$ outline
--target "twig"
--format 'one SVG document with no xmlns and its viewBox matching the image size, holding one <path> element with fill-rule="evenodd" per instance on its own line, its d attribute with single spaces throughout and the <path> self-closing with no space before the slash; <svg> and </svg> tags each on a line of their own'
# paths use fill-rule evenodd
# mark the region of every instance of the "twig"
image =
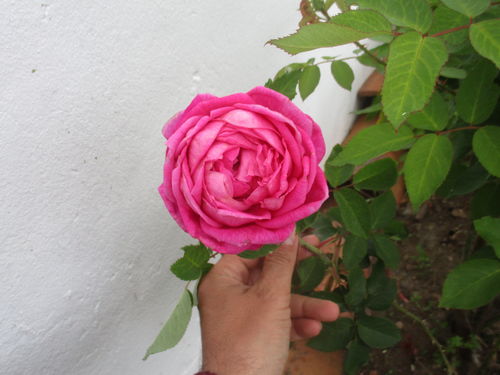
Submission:
<svg viewBox="0 0 500 375">
<path fill-rule="evenodd" d="M 362 44 L 358 42 L 354 42 L 355 45 L 364 52 L 378 63 L 383 65 L 386 66 L 387 64 L 386 62 L 379 58 L 375 55 Z"/>
<path fill-rule="evenodd" d="M 469 28 L 471 25 L 471 23 L 468 23 L 470 24 L 460 26 L 445 30 L 439 32 L 434 34 L 429 35 L 429 37 L 436 37 L 444 35 L 450 33 L 458 31 Z"/>
<path fill-rule="evenodd" d="M 420 324 L 431 341 L 438 349 L 445 364 L 447 368 L 447 373 L 450 375 L 457 375 L 456 371 L 452 364 L 449 361 L 442 346 L 430 330 L 424 320 L 423 320 L 402 306 L 393 301 L 393 306 L 398 310 L 419 324 Z"/>
<path fill-rule="evenodd" d="M 299 238 L 299 241 L 301 245 L 307 249 L 307 250 L 316 255 L 319 256 L 322 261 L 329 265 L 331 264 L 331 261 L 321 250 L 305 241 L 301 238 Z"/>
</svg>

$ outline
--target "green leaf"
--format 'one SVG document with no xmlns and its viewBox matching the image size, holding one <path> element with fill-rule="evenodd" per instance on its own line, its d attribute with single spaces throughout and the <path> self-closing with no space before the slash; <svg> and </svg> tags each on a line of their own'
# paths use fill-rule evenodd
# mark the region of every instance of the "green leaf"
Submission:
<svg viewBox="0 0 500 375">
<path fill-rule="evenodd" d="M 299 80 L 299 90 L 302 100 L 305 100 L 316 88 L 320 80 L 320 71 L 319 67 L 315 65 L 311 65 L 304 68 L 301 76 Z"/>
<path fill-rule="evenodd" d="M 484 166 L 489 173 L 500 178 L 500 127 L 492 126 L 485 126 L 475 132 L 473 139 L 473 150 L 481 164 Z"/>
<path fill-rule="evenodd" d="M 395 184 L 398 174 L 396 163 L 392 158 L 383 158 L 367 165 L 361 169 L 358 173 L 356 173 L 353 179 L 354 184 L 357 189 L 380 190 L 384 190 L 389 188 Z"/>
<path fill-rule="evenodd" d="M 370 347 L 381 349 L 391 347 L 401 340 L 400 330 L 390 321 L 383 318 L 367 316 L 362 316 L 357 320 L 358 326 L 358 333 L 361 339 Z"/>
<path fill-rule="evenodd" d="M 394 24 L 398 26 L 404 26 L 412 28 L 423 33 L 427 31 L 431 25 L 432 19 L 432 14 L 431 9 L 425 0 L 413 0 L 409 1 L 405 0 L 358 0 L 356 1 L 361 7 L 373 9 L 384 15 Z"/>
<path fill-rule="evenodd" d="M 146 360 L 150 355 L 167 350 L 175 346 L 182 338 L 186 330 L 191 317 L 193 304 L 193 299 L 190 291 L 185 288 L 180 300 L 174 309 L 170 317 L 163 327 L 151 346 L 148 349 L 143 360 Z"/>
<path fill-rule="evenodd" d="M 370 54 L 365 53 L 359 56 L 357 59 L 361 64 L 368 66 L 373 67 L 377 70 L 383 74 L 385 70 L 385 66 L 371 56 L 373 55 L 383 60 L 388 56 L 389 48 L 389 44 L 383 44 L 370 50 Z"/>
<path fill-rule="evenodd" d="M 346 229 L 359 237 L 366 238 L 371 225 L 369 208 L 364 198 L 352 189 L 343 189 L 334 193 L 334 197 L 339 206 L 343 224 Z"/>
<path fill-rule="evenodd" d="M 299 285 L 297 291 L 299 293 L 305 293 L 311 291 L 321 282 L 324 277 L 326 266 L 320 258 L 316 256 L 312 256 L 305 259 L 301 261 L 297 269 L 297 273 L 299 281 Z"/>
<path fill-rule="evenodd" d="M 323 0 L 312 0 L 312 5 L 315 11 L 320 11 L 325 9 L 325 4 Z"/>
<path fill-rule="evenodd" d="M 384 235 L 380 234 L 374 234 L 373 237 L 375 244 L 375 250 L 377 255 L 385 264 L 388 268 L 395 269 L 399 266 L 400 258 L 399 250 L 395 243 L 388 237 Z"/>
<path fill-rule="evenodd" d="M 413 127 L 426 130 L 437 131 L 443 130 L 448 125 L 449 116 L 448 105 L 440 93 L 436 91 L 432 96 L 428 104 L 420 111 L 412 114 L 408 117 L 408 121 Z"/>
<path fill-rule="evenodd" d="M 500 184 L 489 183 L 484 186 L 475 193 L 472 199 L 471 204 L 471 219 L 478 219 L 485 216 L 490 216 L 495 217 L 500 216 L 500 199 L 497 198 L 500 196 Z"/>
<path fill-rule="evenodd" d="M 371 33 L 375 33 L 375 35 L 392 35 L 392 26 L 388 20 L 378 12 L 370 10 L 350 10 L 338 14 L 331 18 L 329 22 L 367 32 Z"/>
<path fill-rule="evenodd" d="M 302 73 L 300 70 L 293 70 L 292 72 L 286 73 L 282 75 L 278 78 L 273 81 L 268 81 L 265 86 L 267 87 L 281 93 L 286 96 L 291 100 L 296 96 L 296 89 L 297 85 Z"/>
<path fill-rule="evenodd" d="M 361 367 L 368 362 L 369 356 L 370 348 L 368 347 L 359 340 L 355 339 L 349 344 L 347 352 L 344 360 L 343 369 L 347 375 L 354 375 L 358 374 Z"/>
<path fill-rule="evenodd" d="M 365 299 L 366 295 L 366 279 L 364 276 L 362 269 L 358 267 L 350 270 L 348 276 L 348 282 L 349 292 L 345 296 L 345 300 L 349 307 L 352 309 L 360 304 Z"/>
<path fill-rule="evenodd" d="M 330 323 L 328 322 L 322 322 L 323 328 L 319 335 L 309 340 L 307 345 L 314 349 L 321 351 L 328 352 L 344 349 L 354 336 L 354 323 L 352 319 L 344 318 L 340 318 L 335 321 Z"/>
<path fill-rule="evenodd" d="M 367 240 L 363 238 L 356 236 L 352 234 L 347 234 L 343 248 L 343 262 L 348 270 L 359 267 L 360 262 L 364 259 L 367 254 L 368 244 Z"/>
<path fill-rule="evenodd" d="M 193 265 L 185 258 L 181 258 L 171 265 L 170 269 L 173 274 L 178 278 L 185 281 L 194 280 L 198 279 L 201 276 L 202 272 L 201 268 Z"/>
<path fill-rule="evenodd" d="M 199 279 L 206 266 L 210 256 L 210 251 L 203 245 L 189 245 L 182 248 L 184 251 L 184 256 L 171 265 L 170 269 L 173 274 L 180 279 L 186 281 Z"/>
<path fill-rule="evenodd" d="M 468 194 L 476 190 L 485 184 L 489 177 L 489 173 L 484 169 L 480 163 L 476 163 L 471 166 L 467 166 L 460 164 L 454 164 L 451 169 L 446 179 L 436 192 L 440 196 L 446 198 Z"/>
<path fill-rule="evenodd" d="M 320 213 L 312 226 L 313 228 L 313 233 L 322 241 L 323 241 L 337 233 L 337 230 L 333 227 L 332 222 L 332 218 L 327 215 Z"/>
<path fill-rule="evenodd" d="M 255 259 L 260 258 L 266 256 L 275 250 L 279 245 L 273 244 L 267 244 L 269 245 L 265 245 L 260 248 L 256 250 L 247 250 L 243 252 L 238 254 L 241 257 L 247 259 Z"/>
<path fill-rule="evenodd" d="M 451 165 L 453 154 L 453 148 L 451 143 L 446 136 L 438 136 L 434 134 L 429 134 L 420 138 L 410 150 L 406 159 L 404 169 L 405 180 L 410 200 L 415 210 L 417 210 L 423 202 L 430 198 L 432 195 L 445 179 L 449 171 Z"/>
<path fill-rule="evenodd" d="M 488 8 L 490 4 L 490 0 L 441 0 L 444 4 L 450 8 L 467 16 L 472 18 L 477 16 L 482 13 Z"/>
<path fill-rule="evenodd" d="M 471 70 L 466 78 L 460 82 L 459 89 L 456 98 L 456 105 L 457 111 L 460 116 L 465 122 L 473 124 L 478 124 L 487 120 L 495 108 L 500 92 L 499 87 L 493 83 L 498 71 L 493 63 L 486 60 L 482 60 Z"/>
<path fill-rule="evenodd" d="M 394 300 L 397 292 L 397 287 L 396 280 L 388 278 L 386 274 L 382 263 L 379 262 L 374 266 L 371 274 L 367 282 L 367 291 L 368 295 L 366 305 L 369 308 L 376 311 L 381 311 L 389 308 Z"/>
<path fill-rule="evenodd" d="M 355 135 L 345 147 L 343 151 L 335 158 L 331 161 L 331 165 L 338 166 L 350 163 L 351 164 L 358 165 L 383 154 L 390 151 L 394 151 L 406 148 L 414 141 L 414 137 L 410 128 L 403 126 L 396 132 L 390 124 L 386 123 L 381 123 L 364 129 Z"/>
<path fill-rule="evenodd" d="M 437 77 L 448 56 L 446 49 L 442 41 L 436 38 L 425 38 L 415 32 L 410 32 L 397 37 L 391 44 L 385 79 L 382 91 L 382 102 L 386 116 L 395 127 L 399 126 L 411 112 L 417 111 L 423 108 L 432 94 Z"/>
<path fill-rule="evenodd" d="M 428 33 L 431 35 L 460 26 L 469 24 L 469 19 L 468 17 L 445 6 L 441 5 L 434 10 L 433 17 L 433 23 Z M 462 30 L 458 30 L 454 32 L 448 33 L 438 36 L 438 38 L 444 41 L 450 52 L 454 52 L 464 46 L 468 41 L 468 32 L 467 28 Z"/>
<path fill-rule="evenodd" d="M 464 309 L 473 309 L 485 305 L 495 297 L 500 291 L 500 262 L 496 260 L 484 259 L 472 259 L 461 264 L 449 273 L 445 281 L 439 307 L 444 307 Z"/>
<path fill-rule="evenodd" d="M 394 219 L 388 224 L 383 228 L 386 235 L 396 240 L 400 240 L 408 237 L 408 231 L 405 225 L 401 221 Z"/>
<path fill-rule="evenodd" d="M 381 34 L 391 34 L 391 25 L 385 18 L 376 12 L 368 11 L 349 11 L 351 12 L 342 13 L 334 17 L 327 23 L 319 23 L 303 26 L 295 33 L 285 37 L 269 41 L 269 43 L 291 54 L 295 54 L 319 48 L 337 46 L 353 42 Z"/>
<path fill-rule="evenodd" d="M 380 102 L 371 105 L 367 107 L 353 112 L 356 115 L 369 114 L 377 112 L 380 112 L 382 109 L 382 105 Z"/>
<path fill-rule="evenodd" d="M 489 244 L 493 247 L 498 258 L 500 258 L 500 218 L 494 218 L 487 216 L 480 219 L 474 221 L 474 226 L 478 234 Z"/>
<path fill-rule="evenodd" d="M 372 229 L 381 229 L 388 225 L 392 220 L 395 216 L 396 212 L 396 202 L 392 191 L 388 191 L 371 200 L 373 201 L 369 204 L 372 222 Z"/>
<path fill-rule="evenodd" d="M 342 61 L 333 61 L 331 65 L 331 71 L 334 78 L 340 86 L 350 91 L 352 87 L 352 83 L 354 79 L 354 74 L 350 66 L 346 62 Z"/>
<path fill-rule="evenodd" d="M 500 19 L 494 19 L 473 24 L 470 28 L 470 39 L 473 46 L 478 53 L 494 62 L 499 69 L 500 67 Z"/>
<path fill-rule="evenodd" d="M 348 180 L 352 175 L 354 169 L 354 165 L 350 164 L 346 164 L 342 166 L 335 167 L 330 164 L 325 164 L 325 175 L 329 183 L 332 187 L 336 187 L 342 184 Z"/>
<path fill-rule="evenodd" d="M 447 66 L 444 66 L 441 70 L 439 75 L 447 78 L 458 79 L 462 79 L 466 78 L 467 74 L 467 72 L 463 69 L 456 68 Z"/>
</svg>

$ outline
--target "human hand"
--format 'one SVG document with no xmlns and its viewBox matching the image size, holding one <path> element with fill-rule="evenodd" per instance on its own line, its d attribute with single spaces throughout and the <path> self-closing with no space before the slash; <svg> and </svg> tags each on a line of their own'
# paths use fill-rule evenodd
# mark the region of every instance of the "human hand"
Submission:
<svg viewBox="0 0 500 375">
<path fill-rule="evenodd" d="M 291 294 L 291 280 L 299 249 L 297 235 L 292 236 L 270 255 L 262 259 L 248 260 L 235 255 L 224 255 L 203 280 L 199 288 L 199 301 L 201 322 L 203 353 L 203 369 L 221 375 L 281 375 L 287 358 L 290 340 L 310 338 L 318 334 L 321 329 L 321 321 L 332 321 L 338 318 L 339 307 L 333 302 L 295 294 Z M 299 258 L 304 258 L 307 254 L 302 248 Z M 317 241 L 314 237 L 304 238 L 309 242 Z"/>
</svg>

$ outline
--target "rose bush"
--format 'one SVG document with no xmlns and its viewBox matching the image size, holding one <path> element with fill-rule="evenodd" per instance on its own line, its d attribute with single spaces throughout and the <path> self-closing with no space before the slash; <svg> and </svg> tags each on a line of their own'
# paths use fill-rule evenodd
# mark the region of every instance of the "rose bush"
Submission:
<svg viewBox="0 0 500 375">
<path fill-rule="evenodd" d="M 328 190 L 323 171 L 317 166 L 325 152 L 325 144 L 319 126 L 283 95 L 261 86 L 247 92 L 219 98 L 208 94 L 198 95 L 185 110 L 179 113 L 164 126 L 163 134 L 168 139 L 163 183 L 159 186 L 159 191 L 169 211 L 181 228 L 213 250 L 224 253 L 239 253 L 246 250 L 255 250 L 266 244 L 279 243 L 285 240 L 294 229 L 294 223 L 314 213 L 328 197 Z"/>
</svg>

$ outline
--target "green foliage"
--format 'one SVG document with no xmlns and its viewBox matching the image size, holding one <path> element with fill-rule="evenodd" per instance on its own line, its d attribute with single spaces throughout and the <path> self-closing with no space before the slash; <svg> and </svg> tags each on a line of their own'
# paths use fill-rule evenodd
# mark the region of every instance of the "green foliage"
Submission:
<svg viewBox="0 0 500 375">
<path fill-rule="evenodd" d="M 468 17 L 475 17 L 482 13 L 487 9 L 490 4 L 490 0 L 441 0 L 444 4 L 450 8 L 467 16 Z"/>
<path fill-rule="evenodd" d="M 485 241 L 493 247 L 498 258 L 500 258 L 500 218 L 494 218 L 487 216 L 480 219 L 474 220 L 474 225 L 477 232 Z"/>
<path fill-rule="evenodd" d="M 322 281 L 326 266 L 320 258 L 313 256 L 314 257 L 309 257 L 301 261 L 297 269 L 298 283 L 297 292 L 301 293 L 305 293 L 311 291 Z"/>
<path fill-rule="evenodd" d="M 442 32 L 442 31 L 454 28 L 458 26 L 466 25 L 470 22 L 468 17 L 445 6 L 440 5 L 434 10 L 433 17 L 433 22 L 431 27 L 429 30 L 429 34 L 433 35 Z M 463 29 L 452 33 L 447 33 L 437 37 L 445 42 L 449 52 L 453 52 L 459 50 L 468 42 L 468 30 Z"/>
<path fill-rule="evenodd" d="M 371 226 L 369 206 L 363 197 L 352 189 L 345 188 L 334 193 L 334 196 L 339 206 L 342 219 L 346 229 L 356 235 L 366 239 Z"/>
<path fill-rule="evenodd" d="M 449 273 L 444 283 L 443 292 L 440 302 L 440 307 L 449 307 L 465 309 L 471 309 L 479 307 L 489 302 L 500 293 L 500 261 L 487 259 L 473 259 L 463 263 Z"/>
<path fill-rule="evenodd" d="M 345 242 L 343 248 L 343 261 L 346 267 L 350 270 L 358 267 L 367 254 L 368 245 L 368 241 L 364 238 L 359 237 L 352 234 L 347 234 Z"/>
<path fill-rule="evenodd" d="M 352 83 L 354 79 L 354 74 L 350 66 L 346 62 L 342 61 L 333 61 L 331 65 L 331 71 L 334 78 L 340 86 L 350 91 L 352 87 Z"/>
<path fill-rule="evenodd" d="M 349 270 L 348 279 L 349 290 L 345 296 L 345 300 L 348 306 L 352 309 L 359 305 L 363 302 L 366 297 L 366 279 L 364 276 L 362 269 L 358 267 L 359 268 L 353 268 Z"/>
<path fill-rule="evenodd" d="M 410 115 L 408 119 L 409 124 L 416 128 L 425 130 L 438 131 L 443 130 L 448 125 L 449 115 L 449 111 L 447 103 L 439 92 L 435 92 L 430 99 L 429 103 L 420 111 Z"/>
<path fill-rule="evenodd" d="M 352 319 L 344 318 L 340 318 L 333 322 L 323 322 L 323 328 L 319 335 L 309 340 L 307 345 L 317 350 L 327 352 L 344 349 L 354 336 L 354 323 Z"/>
<path fill-rule="evenodd" d="M 432 14 L 431 9 L 425 0 L 414 0 L 410 1 L 404 0 L 358 0 L 354 1 L 362 7 L 377 10 L 395 25 L 408 27 L 424 33 L 428 30 L 431 25 L 432 19 Z"/>
<path fill-rule="evenodd" d="M 382 100 L 384 111 L 388 118 L 395 127 L 399 127 L 411 112 L 421 110 L 425 105 L 433 92 L 435 81 L 442 67 L 448 58 L 448 54 L 442 41 L 436 38 L 425 38 L 416 32 L 409 32 L 396 38 L 391 44 L 385 79 L 382 92 Z"/>
<path fill-rule="evenodd" d="M 473 149 L 478 159 L 488 172 L 496 177 L 500 177 L 500 127 L 490 126 L 485 126 L 474 133 L 473 142 Z"/>
<path fill-rule="evenodd" d="M 398 174 L 396 163 L 393 159 L 385 158 L 371 163 L 364 167 L 354 175 L 354 180 L 353 178 L 354 185 L 357 189 L 380 190 L 384 190 L 393 186 L 396 181 Z"/>
<path fill-rule="evenodd" d="M 143 360 L 146 360 L 150 355 L 167 350 L 175 346 L 182 338 L 186 330 L 191 317 L 193 304 L 193 298 L 189 290 L 185 289 L 180 300 L 174 309 L 172 314 L 163 327 L 151 346 L 148 349 Z"/>
<path fill-rule="evenodd" d="M 494 62 L 499 69 L 500 67 L 500 19 L 492 19 L 473 24 L 470 28 L 470 39 L 473 46 L 478 53 Z"/>
<path fill-rule="evenodd" d="M 445 136 L 440 136 L 433 134 L 427 134 L 419 139 L 410 150 L 405 161 L 404 170 L 405 180 L 409 196 L 415 210 L 419 208 L 421 204 L 431 196 L 446 178 L 451 165 L 453 153 L 453 148 L 449 139 Z"/>
<path fill-rule="evenodd" d="M 179 278 L 179 279 L 187 281 L 192 280 L 196 280 L 201 277 L 202 273 L 209 268 L 208 261 L 211 253 L 210 250 L 201 244 L 197 245 L 190 245 L 183 248 L 184 252 L 184 256 L 176 261 L 170 268 L 171 272 Z"/>
<path fill-rule="evenodd" d="M 348 347 L 343 366 L 344 370 L 347 375 L 353 375 L 358 374 L 361 367 L 368 361 L 369 357 L 370 348 L 361 341 L 356 339 L 351 342 Z"/>
<path fill-rule="evenodd" d="M 373 348 L 382 349 L 392 346 L 401 340 L 400 330 L 389 320 L 383 318 L 368 316 L 361 316 L 357 322 L 357 329 L 359 336 L 363 341 L 364 343 Z"/>
<path fill-rule="evenodd" d="M 468 73 L 467 77 L 461 81 L 459 89 L 456 98 L 457 111 L 460 117 L 466 122 L 472 124 L 479 124 L 485 121 L 491 115 L 497 104 L 500 93 L 500 88 L 494 82 L 495 77 L 498 75 L 498 71 L 492 63 L 486 60 L 482 59 Z"/>
<path fill-rule="evenodd" d="M 500 184 L 490 183 L 485 185 L 477 191 L 473 196 L 471 203 L 471 218 L 476 219 L 481 218 L 485 216 L 489 216 L 496 217 L 500 216 L 500 199 L 497 198 L 500 196 Z"/>
<path fill-rule="evenodd" d="M 369 206 L 371 215 L 372 223 L 372 229 L 382 229 L 389 225 L 393 219 L 396 213 L 396 202 L 394 196 L 390 190 L 373 199 Z"/>
<path fill-rule="evenodd" d="M 331 166 L 341 166 L 350 163 L 350 164 L 359 165 L 373 158 L 381 155 L 387 152 L 399 150 L 406 148 L 414 142 L 414 136 L 412 131 L 408 126 L 403 126 L 396 132 L 391 125 L 387 123 L 382 123 L 364 129 L 355 135 L 343 150 L 331 162 Z"/>
<path fill-rule="evenodd" d="M 375 234 L 373 237 L 375 248 L 376 253 L 379 258 L 384 262 L 387 267 L 392 269 L 396 269 L 399 264 L 400 260 L 400 256 L 399 251 L 396 245 L 393 240 L 388 237 L 384 235 L 379 234 Z"/>
<path fill-rule="evenodd" d="M 295 33 L 289 36 L 278 39 L 274 39 L 268 42 L 293 55 L 302 52 L 324 47 L 331 47 L 345 44 L 382 34 L 391 34 L 391 25 L 378 13 L 370 11 L 355 11 L 344 13 L 332 18 L 329 23 L 320 23 L 308 25 L 301 28 Z"/>
<path fill-rule="evenodd" d="M 392 304 L 396 296 L 397 288 L 396 280 L 387 277 L 382 263 L 377 263 L 373 268 L 370 276 L 367 281 L 367 294 L 366 307 L 378 311 L 382 311 L 388 309 Z"/>
<path fill-rule="evenodd" d="M 302 73 L 299 79 L 299 90 L 301 98 L 304 100 L 314 91 L 318 84 L 320 80 L 320 70 L 317 65 L 312 65 L 304 68 Z"/>
</svg>

